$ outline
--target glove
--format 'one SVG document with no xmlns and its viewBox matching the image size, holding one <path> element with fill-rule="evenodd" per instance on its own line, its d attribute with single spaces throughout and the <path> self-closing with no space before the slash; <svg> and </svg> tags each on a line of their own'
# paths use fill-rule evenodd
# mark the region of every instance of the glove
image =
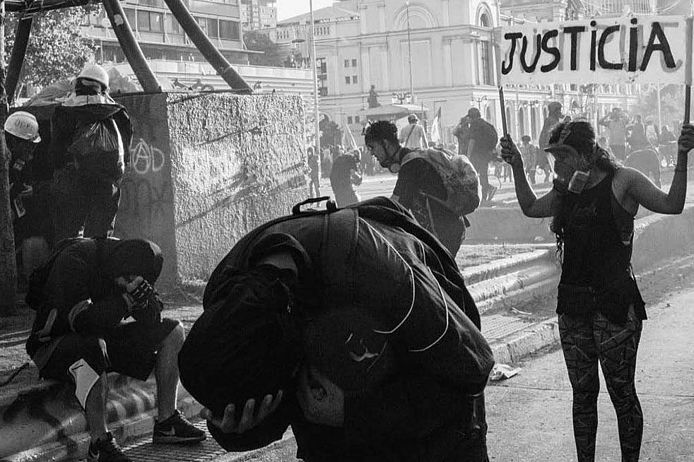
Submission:
<svg viewBox="0 0 694 462">
<path fill-rule="evenodd" d="M 154 290 L 151 295 L 144 304 L 144 305 L 139 308 L 134 308 L 131 315 L 136 321 L 146 325 L 152 326 L 161 323 L 161 312 L 163 308 L 163 304 Z"/>
<path fill-rule="evenodd" d="M 136 311 L 143 308 L 147 305 L 149 299 L 154 293 L 154 288 L 146 280 L 142 279 L 140 283 L 136 286 L 128 291 L 133 303 L 132 310 Z"/>
</svg>

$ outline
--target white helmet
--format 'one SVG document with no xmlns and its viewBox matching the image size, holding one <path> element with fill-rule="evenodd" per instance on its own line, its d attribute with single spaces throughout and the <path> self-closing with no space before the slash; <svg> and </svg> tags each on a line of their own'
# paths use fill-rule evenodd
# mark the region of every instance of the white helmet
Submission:
<svg viewBox="0 0 694 462">
<path fill-rule="evenodd" d="M 78 76 L 77 78 L 83 78 L 93 80 L 102 84 L 107 88 L 109 87 L 109 78 L 108 74 L 103 67 L 97 64 L 89 64 L 88 62 Z"/>
<path fill-rule="evenodd" d="M 37 143 L 41 141 L 39 134 L 39 126 L 37 120 L 34 115 L 24 111 L 18 111 L 9 115 L 6 120 L 4 127 L 5 131 L 19 138 Z"/>
</svg>

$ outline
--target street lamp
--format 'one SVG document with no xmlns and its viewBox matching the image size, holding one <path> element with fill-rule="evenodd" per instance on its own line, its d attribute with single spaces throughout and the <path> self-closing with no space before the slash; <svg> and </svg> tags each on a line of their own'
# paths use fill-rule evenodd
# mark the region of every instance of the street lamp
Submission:
<svg viewBox="0 0 694 462">
<path fill-rule="evenodd" d="M 409 6 L 409 0 L 406 0 L 406 7 L 407 27 L 408 49 L 409 73 L 410 94 L 412 98 L 411 103 L 414 104 L 414 92 L 413 87 L 412 66 L 412 62 L 411 39 L 410 25 Z"/>
<path fill-rule="evenodd" d="M 392 97 L 393 99 L 398 101 L 399 104 L 403 104 L 405 101 L 410 100 L 410 104 L 414 102 L 411 100 L 412 94 L 409 92 L 402 91 L 400 92 L 394 92 L 392 93 Z"/>
<path fill-rule="evenodd" d="M 314 115 L 315 145 L 315 152 L 316 154 L 320 153 L 320 139 L 319 116 L 317 71 L 316 66 L 317 62 L 316 57 L 315 34 L 315 26 L 313 6 L 313 0 L 309 0 L 310 6 L 310 17 L 311 25 L 310 29 L 311 35 L 311 57 L 310 61 L 312 69 L 314 105 Z"/>
<path fill-rule="evenodd" d="M 471 96 L 471 103 L 473 104 L 476 102 L 479 110 L 480 108 L 481 110 L 481 104 L 483 101 L 487 101 L 487 96 L 485 95 L 486 96 L 478 97 Z"/>
</svg>

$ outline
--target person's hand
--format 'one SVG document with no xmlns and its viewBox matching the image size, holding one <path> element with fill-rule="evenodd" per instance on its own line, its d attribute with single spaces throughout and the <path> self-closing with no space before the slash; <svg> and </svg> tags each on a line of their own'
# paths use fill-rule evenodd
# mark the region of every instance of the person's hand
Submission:
<svg viewBox="0 0 694 462">
<path fill-rule="evenodd" d="M 344 423 L 344 394 L 342 390 L 314 368 L 310 366 L 303 366 L 299 373 L 296 396 L 305 418 L 311 423 L 336 427 L 342 427 Z"/>
<path fill-rule="evenodd" d="M 246 403 L 238 420 L 236 417 L 236 406 L 233 404 L 228 404 L 224 410 L 224 414 L 222 418 L 214 417 L 212 411 L 204 407 L 200 413 L 200 417 L 204 419 L 225 433 L 234 433 L 241 434 L 257 426 L 269 415 L 277 409 L 282 399 L 283 391 L 279 390 L 274 398 L 271 394 L 266 395 L 258 407 L 257 413 L 255 412 L 256 406 L 256 399 L 249 399 Z"/>
<path fill-rule="evenodd" d="M 513 167 L 523 168 L 523 163 L 521 154 L 515 143 L 513 141 L 510 135 L 505 135 L 500 139 L 501 151 L 501 156 L 504 161 L 508 163 Z"/>
<path fill-rule="evenodd" d="M 678 140 L 678 151 L 681 153 L 686 155 L 690 150 L 694 149 L 694 125 L 690 124 L 686 124 L 682 126 L 681 133 Z"/>
<path fill-rule="evenodd" d="M 154 293 L 154 288 L 142 276 L 138 276 L 126 285 L 126 290 L 132 299 L 133 303 L 133 309 L 144 307 L 148 303 L 149 299 Z"/>
</svg>

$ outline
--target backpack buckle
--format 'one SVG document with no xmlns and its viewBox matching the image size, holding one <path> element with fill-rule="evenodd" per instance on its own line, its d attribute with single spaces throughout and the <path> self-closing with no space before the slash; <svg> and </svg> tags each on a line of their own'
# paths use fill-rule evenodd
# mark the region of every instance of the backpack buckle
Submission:
<svg viewBox="0 0 694 462">
<path fill-rule="evenodd" d="M 314 204 L 326 201 L 326 208 L 328 212 L 334 212 L 338 209 L 335 201 L 331 200 L 329 196 L 322 196 L 315 198 L 309 198 L 293 206 L 292 211 L 292 215 L 299 215 L 306 212 L 311 211 L 311 209 L 304 211 L 300 210 L 303 205 Z"/>
</svg>

